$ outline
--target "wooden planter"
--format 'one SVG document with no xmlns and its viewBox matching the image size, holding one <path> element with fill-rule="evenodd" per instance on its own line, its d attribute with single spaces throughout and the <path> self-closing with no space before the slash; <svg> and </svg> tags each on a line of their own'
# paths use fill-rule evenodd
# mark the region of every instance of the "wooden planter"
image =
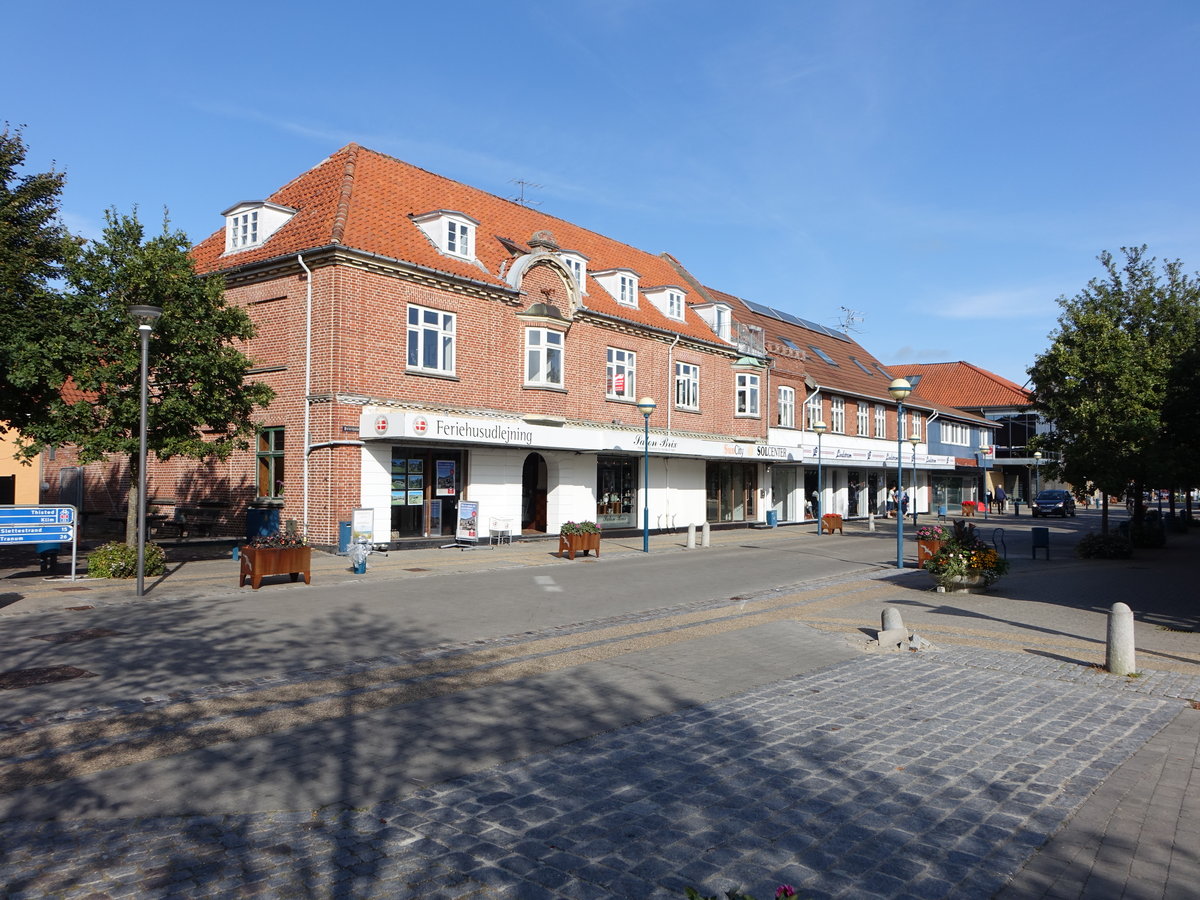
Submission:
<svg viewBox="0 0 1200 900">
<path fill-rule="evenodd" d="M 936 540 L 918 540 L 917 545 L 917 561 L 919 567 L 938 553 L 944 542 Z"/>
<path fill-rule="evenodd" d="M 565 552 L 570 560 L 574 560 L 577 552 L 581 552 L 586 556 L 590 550 L 594 550 L 598 559 L 600 552 L 600 540 L 601 536 L 599 533 L 565 534 L 560 533 L 558 554 L 560 559 Z"/>
<path fill-rule="evenodd" d="M 303 574 L 305 584 L 311 584 L 311 560 L 312 548 L 308 546 L 281 548 L 257 548 L 244 546 L 240 548 L 240 577 L 239 586 L 244 586 L 249 578 L 252 589 L 258 590 L 264 576 L 287 574 L 294 583 Z"/>
</svg>

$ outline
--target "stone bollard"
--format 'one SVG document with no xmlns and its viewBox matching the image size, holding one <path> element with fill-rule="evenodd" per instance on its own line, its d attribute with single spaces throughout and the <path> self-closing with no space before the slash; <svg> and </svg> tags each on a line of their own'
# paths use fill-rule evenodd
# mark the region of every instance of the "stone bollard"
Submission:
<svg viewBox="0 0 1200 900">
<path fill-rule="evenodd" d="M 868 531 L 873 534 L 876 530 L 875 517 L 874 513 L 870 513 L 868 517 Z"/>
<path fill-rule="evenodd" d="M 1107 636 L 1106 661 L 1105 667 L 1110 673 L 1118 675 L 1131 675 L 1136 673 L 1133 614 L 1131 608 L 1123 602 L 1113 603 L 1109 616 Z"/>
<path fill-rule="evenodd" d="M 695 523 L 689 523 L 688 528 L 686 549 L 696 549 L 696 528 Z"/>
<path fill-rule="evenodd" d="M 881 629 L 878 633 L 877 639 L 880 647 L 885 648 L 896 649 L 910 637 L 902 621 L 900 611 L 893 607 L 887 607 L 882 611 L 881 620 Z"/>
<path fill-rule="evenodd" d="M 701 546 L 704 548 L 710 548 L 710 525 L 706 520 L 702 526 L 702 531 Z"/>
</svg>

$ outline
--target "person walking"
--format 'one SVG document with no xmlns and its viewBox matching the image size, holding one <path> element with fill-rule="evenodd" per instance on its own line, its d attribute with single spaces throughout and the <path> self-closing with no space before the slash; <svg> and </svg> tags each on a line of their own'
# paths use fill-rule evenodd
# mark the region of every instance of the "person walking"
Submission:
<svg viewBox="0 0 1200 900">
<path fill-rule="evenodd" d="M 1007 496 L 1003 486 L 999 486 L 996 491 L 995 498 L 1000 512 L 1003 513 L 1006 511 L 1006 504 Z"/>
</svg>

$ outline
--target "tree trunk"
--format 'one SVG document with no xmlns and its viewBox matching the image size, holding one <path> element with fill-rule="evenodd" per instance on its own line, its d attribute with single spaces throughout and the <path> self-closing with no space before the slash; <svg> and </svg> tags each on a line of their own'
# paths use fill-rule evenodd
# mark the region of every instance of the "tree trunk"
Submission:
<svg viewBox="0 0 1200 900">
<path fill-rule="evenodd" d="M 1108 534 L 1109 528 L 1109 495 L 1107 491 L 1101 490 L 1102 497 L 1101 504 L 1102 509 L 1101 534 Z"/>
<path fill-rule="evenodd" d="M 128 546 L 137 546 L 137 533 L 139 500 L 140 462 L 138 454 L 130 454 L 128 463 L 129 481 L 127 496 L 127 508 L 125 541 Z"/>
</svg>

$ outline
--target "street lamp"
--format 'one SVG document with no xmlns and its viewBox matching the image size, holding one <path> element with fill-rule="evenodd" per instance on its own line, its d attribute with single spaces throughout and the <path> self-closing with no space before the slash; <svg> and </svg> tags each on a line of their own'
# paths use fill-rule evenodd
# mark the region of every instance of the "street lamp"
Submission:
<svg viewBox="0 0 1200 900">
<path fill-rule="evenodd" d="M 1035 451 L 1033 455 L 1035 464 L 1035 485 L 1034 498 L 1036 499 L 1037 495 L 1040 491 L 1040 461 L 1042 457 L 1041 451 Z"/>
<path fill-rule="evenodd" d="M 129 313 L 138 321 L 141 349 L 140 372 L 139 476 L 138 481 L 136 591 L 136 597 L 141 598 L 144 592 L 145 550 L 146 535 L 147 433 L 148 357 L 149 338 L 153 328 L 153 324 L 162 314 L 162 308 L 146 305 L 130 305 Z"/>
<path fill-rule="evenodd" d="M 642 397 L 636 405 L 638 410 L 644 415 L 644 460 L 643 523 L 643 551 L 649 553 L 649 511 L 648 507 L 649 495 L 649 457 L 648 424 L 649 418 L 656 408 L 656 402 L 651 397 Z"/>
<path fill-rule="evenodd" d="M 903 401 L 912 393 L 912 387 L 909 381 L 903 378 L 897 378 L 891 382 L 888 388 L 889 394 L 897 403 L 897 491 L 896 495 L 897 531 L 897 547 L 896 568 L 904 568 L 903 551 L 903 516 L 901 510 L 903 491 L 902 481 L 903 477 L 902 456 L 903 432 Z"/>
<path fill-rule="evenodd" d="M 917 487 L 917 445 L 920 443 L 921 437 L 919 433 L 915 432 L 908 438 L 913 450 L 913 476 L 912 480 L 913 492 L 912 504 L 913 506 L 913 522 L 914 530 L 917 526 L 918 520 Z"/>
<path fill-rule="evenodd" d="M 815 510 L 818 534 L 822 534 L 822 510 L 823 488 L 822 455 L 822 437 L 828 426 L 822 420 L 812 423 L 811 429 L 816 433 L 818 442 L 817 454 L 818 468 L 818 476 L 817 499 Z"/>
</svg>

